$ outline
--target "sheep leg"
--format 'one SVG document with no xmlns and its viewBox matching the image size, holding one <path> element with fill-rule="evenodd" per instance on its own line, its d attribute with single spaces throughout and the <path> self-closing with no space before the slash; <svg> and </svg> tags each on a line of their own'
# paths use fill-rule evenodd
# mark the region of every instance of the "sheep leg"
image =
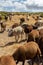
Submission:
<svg viewBox="0 0 43 65">
<path fill-rule="evenodd" d="M 21 42 L 23 37 L 23 35 L 22 37 L 23 33 L 21 31 Z"/>
<path fill-rule="evenodd" d="M 20 35 L 18 33 L 18 43 L 19 41 Z"/>
<path fill-rule="evenodd" d="M 33 37 L 34 39 L 34 43 L 35 41 L 35 37 Z"/>
<path fill-rule="evenodd" d="M 18 41 L 17 36 L 15 35 L 16 44 Z"/>
<path fill-rule="evenodd" d="M 19 61 L 17 60 L 16 64 L 18 64 Z"/>
<path fill-rule="evenodd" d="M 26 34 L 26 40 L 28 40 L 28 34 Z"/>
<path fill-rule="evenodd" d="M 22 65 L 24 65 L 25 61 L 24 60 Z"/>
<path fill-rule="evenodd" d="M 28 33 L 27 35 L 27 41 L 28 39 Z"/>
<path fill-rule="evenodd" d="M 38 55 L 37 54 L 38 64 L 39 65 L 40 61 L 40 59 Z"/>
<path fill-rule="evenodd" d="M 29 65 L 33 65 L 34 64 L 34 60 L 32 58 L 29 62 L 28 60 Z"/>
<path fill-rule="evenodd" d="M 32 61 L 32 65 L 34 64 L 33 59 Z"/>
<path fill-rule="evenodd" d="M 22 32 L 21 34 L 21 41 L 22 39 Z"/>
<path fill-rule="evenodd" d="M 31 59 L 31 65 L 35 64 L 34 63 L 34 59 Z"/>
</svg>

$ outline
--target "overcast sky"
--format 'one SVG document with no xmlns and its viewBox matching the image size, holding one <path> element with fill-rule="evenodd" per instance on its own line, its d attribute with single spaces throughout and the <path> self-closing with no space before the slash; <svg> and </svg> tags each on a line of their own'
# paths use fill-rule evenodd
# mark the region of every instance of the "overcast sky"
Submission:
<svg viewBox="0 0 43 65">
<path fill-rule="evenodd" d="M 0 11 L 4 11 L 13 12 L 43 12 L 43 0 L 0 0 Z"/>
</svg>

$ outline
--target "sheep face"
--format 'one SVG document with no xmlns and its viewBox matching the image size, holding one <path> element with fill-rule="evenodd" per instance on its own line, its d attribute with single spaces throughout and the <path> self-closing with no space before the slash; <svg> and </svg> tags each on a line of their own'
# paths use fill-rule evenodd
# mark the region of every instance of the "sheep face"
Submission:
<svg viewBox="0 0 43 65">
<path fill-rule="evenodd" d="M 13 34 L 13 30 L 11 29 L 10 31 L 9 29 L 8 36 L 12 36 Z"/>
</svg>

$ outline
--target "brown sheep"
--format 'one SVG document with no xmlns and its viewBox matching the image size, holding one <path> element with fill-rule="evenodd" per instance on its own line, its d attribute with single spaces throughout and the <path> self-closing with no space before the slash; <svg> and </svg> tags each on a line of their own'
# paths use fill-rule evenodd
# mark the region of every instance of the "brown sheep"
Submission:
<svg viewBox="0 0 43 65">
<path fill-rule="evenodd" d="M 39 35 L 39 31 L 37 30 L 33 30 L 28 34 L 28 38 L 27 42 L 32 41 L 34 41 L 38 43 Z"/>
<path fill-rule="evenodd" d="M 1 32 L 5 31 L 6 27 L 6 24 L 2 22 L 0 22 L 1 28 Z"/>
<path fill-rule="evenodd" d="M 32 59 L 37 56 L 38 58 L 41 54 L 41 52 L 39 47 L 37 43 L 32 41 L 30 42 L 29 42 L 25 44 L 24 45 L 19 47 L 15 52 L 13 55 L 14 59 L 17 60 L 17 64 L 19 61 L 23 61 L 23 65 L 24 65 L 26 58 L 27 60 Z M 33 63 L 31 64 L 33 65 Z"/>
<path fill-rule="evenodd" d="M 40 37 L 43 37 L 43 29 L 40 29 L 39 31 Z"/>
<path fill-rule="evenodd" d="M 16 65 L 16 63 L 13 58 L 12 56 L 2 56 L 0 59 L 0 65 Z"/>
<path fill-rule="evenodd" d="M 28 37 L 28 33 L 29 33 L 33 30 L 33 26 L 31 25 L 25 24 L 20 25 L 22 26 L 26 35 L 26 40 Z"/>
<path fill-rule="evenodd" d="M 26 34 L 32 31 L 33 30 L 33 26 L 31 25 L 27 25 L 29 24 L 25 23 L 21 25 L 23 27 Z"/>
</svg>

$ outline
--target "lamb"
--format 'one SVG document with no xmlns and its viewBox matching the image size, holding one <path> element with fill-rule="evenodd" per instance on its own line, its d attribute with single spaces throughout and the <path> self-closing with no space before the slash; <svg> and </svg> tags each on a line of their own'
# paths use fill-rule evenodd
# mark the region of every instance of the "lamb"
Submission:
<svg viewBox="0 0 43 65">
<path fill-rule="evenodd" d="M 27 60 L 32 59 L 32 65 L 33 65 L 33 58 L 37 56 L 39 60 L 39 56 L 41 56 L 41 51 L 37 43 L 32 41 L 30 42 L 29 42 L 25 44 L 24 45 L 19 47 L 15 52 L 13 55 L 14 59 L 17 60 L 17 64 L 20 60 L 21 62 L 22 60 L 23 64 L 24 65 L 26 58 Z"/>
<path fill-rule="evenodd" d="M 0 65 L 16 65 L 16 62 L 15 62 L 13 57 L 9 55 L 5 56 L 0 57 Z"/>
</svg>

